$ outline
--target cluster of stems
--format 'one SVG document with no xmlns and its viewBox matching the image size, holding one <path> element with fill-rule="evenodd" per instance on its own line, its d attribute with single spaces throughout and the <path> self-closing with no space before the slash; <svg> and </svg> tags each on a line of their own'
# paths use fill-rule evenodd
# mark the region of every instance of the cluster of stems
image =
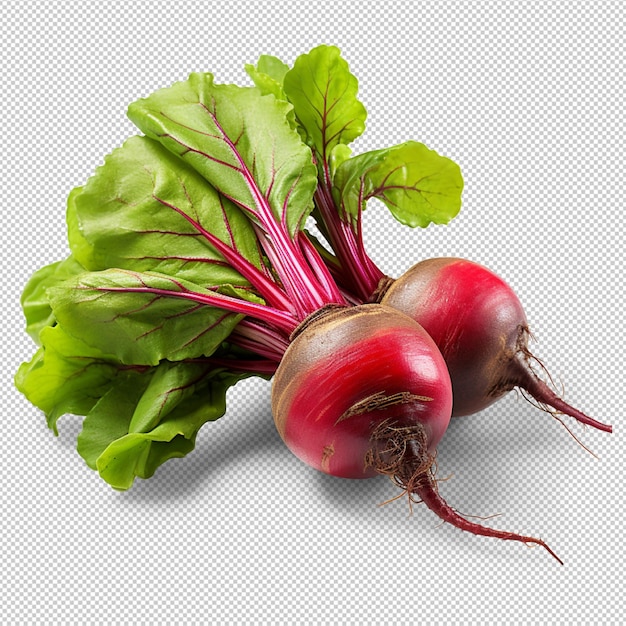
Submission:
<svg viewBox="0 0 626 626">
<path fill-rule="evenodd" d="M 314 196 L 316 225 L 327 241 L 328 248 L 301 229 L 292 236 L 285 219 L 277 220 L 267 198 L 256 192 L 254 209 L 242 206 L 254 225 L 262 260 L 261 267 L 257 267 L 241 255 L 235 246 L 230 246 L 197 224 L 193 224 L 210 244 L 220 253 L 227 263 L 239 272 L 250 284 L 250 288 L 265 301 L 261 304 L 218 293 L 201 297 L 204 303 L 247 316 L 237 325 L 228 342 L 251 353 L 254 358 L 230 360 L 229 368 L 265 374 L 274 372 L 290 342 L 289 337 L 307 317 L 328 305 L 348 306 L 368 301 L 384 275 L 364 251 L 360 214 L 356 220 L 347 219 L 333 200 L 328 177 L 322 174 Z M 256 190 L 251 175 L 248 180 L 251 189 Z"/>
</svg>

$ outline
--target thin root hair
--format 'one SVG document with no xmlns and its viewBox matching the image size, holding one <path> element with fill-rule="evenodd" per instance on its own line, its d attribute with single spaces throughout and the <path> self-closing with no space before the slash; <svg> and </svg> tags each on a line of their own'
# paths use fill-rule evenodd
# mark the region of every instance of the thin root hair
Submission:
<svg viewBox="0 0 626 626">
<path fill-rule="evenodd" d="M 527 402 L 536 408 L 548 414 L 560 423 L 579 446 L 598 460 L 599 457 L 594 452 L 581 441 L 561 417 L 561 416 L 566 415 L 562 412 L 554 409 L 545 403 L 538 401 L 523 389 L 519 389 L 518 391 Z M 586 429 L 587 425 L 583 423 L 581 428 Z"/>
</svg>

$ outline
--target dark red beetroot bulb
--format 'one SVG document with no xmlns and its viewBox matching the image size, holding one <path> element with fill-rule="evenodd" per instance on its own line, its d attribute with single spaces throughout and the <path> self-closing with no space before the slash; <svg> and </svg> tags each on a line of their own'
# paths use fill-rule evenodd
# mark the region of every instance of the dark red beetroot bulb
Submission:
<svg viewBox="0 0 626 626">
<path fill-rule="evenodd" d="M 580 422 L 608 432 L 612 432 L 612 427 L 595 420 L 566 403 L 537 374 L 531 365 L 543 367 L 528 349 L 529 330 L 525 313 L 519 299 L 507 283 L 482 265 L 460 258 L 435 258 L 419 262 L 388 287 L 381 299 L 382 304 L 398 309 L 413 318 L 427 330 L 439 348 L 448 366 L 453 388 L 453 417 L 475 413 L 490 405 L 516 386 L 531 396 L 541 405 L 571 416 Z"/>
</svg>

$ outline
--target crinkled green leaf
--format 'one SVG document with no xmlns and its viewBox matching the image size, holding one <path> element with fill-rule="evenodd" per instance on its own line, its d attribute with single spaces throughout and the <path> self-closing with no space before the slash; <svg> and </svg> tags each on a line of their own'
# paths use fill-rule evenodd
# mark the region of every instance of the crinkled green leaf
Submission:
<svg viewBox="0 0 626 626">
<path fill-rule="evenodd" d="M 282 88 L 284 77 L 290 67 L 274 55 L 261 55 L 258 60 L 256 66 L 249 64 L 245 64 L 245 70 L 259 90 L 264 94 L 271 94 L 280 99 L 286 99 Z"/>
<path fill-rule="evenodd" d="M 393 147 L 361 154 L 344 161 L 337 167 L 334 179 L 334 197 L 343 214 L 342 218 L 356 220 L 370 198 L 376 198 L 382 201 L 398 221 L 411 227 L 427 227 L 430 223 L 445 224 L 457 215 L 460 209 L 463 180 L 459 166 L 453 161 L 417 142 L 410 141 Z"/>
<path fill-rule="evenodd" d="M 66 333 L 59 325 L 43 327 L 40 334 L 42 345 L 30 361 L 22 364 L 15 375 L 15 383 L 18 390 L 26 396 L 29 401 L 45 413 L 48 425 L 56 434 L 58 418 L 64 414 L 86 415 L 98 400 L 110 387 L 113 380 L 120 376 L 132 377 L 136 371 L 132 368 L 123 367 L 113 356 L 97 349 Z"/>
<path fill-rule="evenodd" d="M 225 340 L 243 316 L 204 303 L 206 298 L 214 296 L 214 292 L 184 280 L 157 273 L 111 269 L 99 272 L 89 272 L 49 288 L 48 293 L 55 317 L 67 332 L 102 351 L 112 354 L 123 363 L 137 365 L 156 365 L 163 359 L 180 360 L 212 354 L 218 345 Z M 242 290 L 238 293 L 241 298 L 253 298 L 248 292 Z"/>
<path fill-rule="evenodd" d="M 293 66 L 284 76 L 283 89 L 289 102 L 293 104 L 296 116 L 307 132 L 308 138 L 316 153 L 319 166 L 323 168 L 328 165 L 333 149 L 339 145 L 347 145 L 363 133 L 367 114 L 363 105 L 357 98 L 358 82 L 355 76 L 350 72 L 348 64 L 341 56 L 340 50 L 334 46 L 321 45 L 305 54 L 298 56 Z"/>
<path fill-rule="evenodd" d="M 48 287 L 52 286 L 80 273 L 86 270 L 78 263 L 72 255 L 64 260 L 47 265 L 33 273 L 23 290 L 21 298 L 21 303 L 26 320 L 26 331 L 37 344 L 42 345 L 39 336 L 42 329 L 55 323 L 55 319 L 50 306 L 47 294 Z"/>
<path fill-rule="evenodd" d="M 129 118 L 147 135 L 157 140 L 195 169 L 221 193 L 244 209 L 247 215 L 262 225 L 271 221 L 286 225 L 291 237 L 300 230 L 313 207 L 312 199 L 316 186 L 316 172 L 310 149 L 302 141 L 290 121 L 291 105 L 270 95 L 262 95 L 258 89 L 216 84 L 211 73 L 194 73 L 185 81 L 176 83 L 130 105 L 128 111 Z"/>
<path fill-rule="evenodd" d="M 78 451 L 90 467 L 99 471 L 103 479 L 117 489 L 128 489 L 136 476 L 146 478 L 152 475 L 158 466 L 171 458 L 183 456 L 194 448 L 196 434 L 203 423 L 219 418 L 225 412 L 225 393 L 230 386 L 248 374 L 244 373 L 230 373 L 216 367 L 209 359 L 176 363 L 164 361 L 155 366 L 129 366 L 66 333 L 61 325 L 43 327 L 40 337 L 43 345 L 29 363 L 22 364 L 15 377 L 15 385 L 36 406 L 46 413 L 48 426 L 57 434 L 57 420 L 65 413 L 86 416 L 78 441 Z"/>
<path fill-rule="evenodd" d="M 207 374 L 207 366 L 198 364 L 161 362 L 157 368 L 136 407 L 128 428 L 128 433 L 139 433 L 153 430 L 162 420 L 164 416 L 168 414 L 179 404 L 194 393 L 196 383 L 200 382 Z"/>
<path fill-rule="evenodd" d="M 258 247 L 252 225 L 242 212 L 213 188 L 202 176 L 156 141 L 146 137 L 134 136 L 106 157 L 104 163 L 83 187 L 69 194 L 68 207 L 69 238 L 75 257 L 89 270 L 121 268 L 139 271 L 153 271 L 188 280 L 200 285 L 246 284 L 245 280 L 215 249 L 211 241 L 215 237 L 254 265 L 260 266 Z"/>
<path fill-rule="evenodd" d="M 121 380 L 107 392 L 86 417 L 78 441 L 78 451 L 92 469 L 97 469 L 103 479 L 116 489 L 129 489 L 136 477 L 147 478 L 153 475 L 157 468 L 168 459 L 183 456 L 194 448 L 196 436 L 201 426 L 222 416 L 226 409 L 226 390 L 245 375 L 221 372 L 212 368 L 209 364 L 163 362 L 158 367 L 152 368 L 138 380 Z"/>
</svg>

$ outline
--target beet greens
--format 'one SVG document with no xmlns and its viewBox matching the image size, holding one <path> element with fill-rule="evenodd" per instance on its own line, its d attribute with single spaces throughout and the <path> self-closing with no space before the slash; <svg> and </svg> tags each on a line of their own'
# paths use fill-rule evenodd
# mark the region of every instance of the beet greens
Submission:
<svg viewBox="0 0 626 626">
<path fill-rule="evenodd" d="M 71 257 L 36 273 L 23 293 L 23 303 L 30 332 L 41 346 L 31 362 L 21 366 L 15 384 L 45 413 L 53 430 L 59 416 L 69 411 L 87 416 L 78 446 L 87 463 L 116 488 L 129 488 L 135 476 L 148 477 L 161 462 L 189 451 L 200 425 L 223 414 L 225 390 L 244 375 L 272 375 L 289 342 L 289 336 L 307 316 L 328 304 L 347 304 L 317 250 L 304 235 L 302 227 L 312 208 L 317 175 L 311 153 L 289 121 L 290 105 L 251 88 L 215 84 L 211 74 L 192 74 L 189 79 L 132 104 L 128 115 L 146 135 L 132 137 L 109 155 L 85 185 L 71 192 L 66 210 Z M 154 403 L 146 400 L 148 392 L 167 398 L 153 415 Z M 181 425 L 183 407 L 191 412 L 189 421 Z"/>
<path fill-rule="evenodd" d="M 384 203 L 401 223 L 414 227 L 448 223 L 460 211 L 463 180 L 458 164 L 415 141 L 409 141 L 396 146 L 352 156 L 349 144 L 362 134 L 365 128 L 366 110 L 357 98 L 358 84 L 337 47 L 320 46 L 296 58 L 293 68 L 289 69 L 278 60 L 266 55 L 260 58 L 257 66 L 247 66 L 248 73 L 261 91 L 273 94 L 290 102 L 293 106 L 299 131 L 312 147 L 318 170 L 318 185 L 314 196 L 316 224 L 332 248 L 335 256 L 325 258 L 338 282 L 347 288 L 352 297 L 364 302 L 368 302 L 385 275 L 368 255 L 364 247 L 361 215 L 368 201 L 374 197 Z"/>
</svg>

